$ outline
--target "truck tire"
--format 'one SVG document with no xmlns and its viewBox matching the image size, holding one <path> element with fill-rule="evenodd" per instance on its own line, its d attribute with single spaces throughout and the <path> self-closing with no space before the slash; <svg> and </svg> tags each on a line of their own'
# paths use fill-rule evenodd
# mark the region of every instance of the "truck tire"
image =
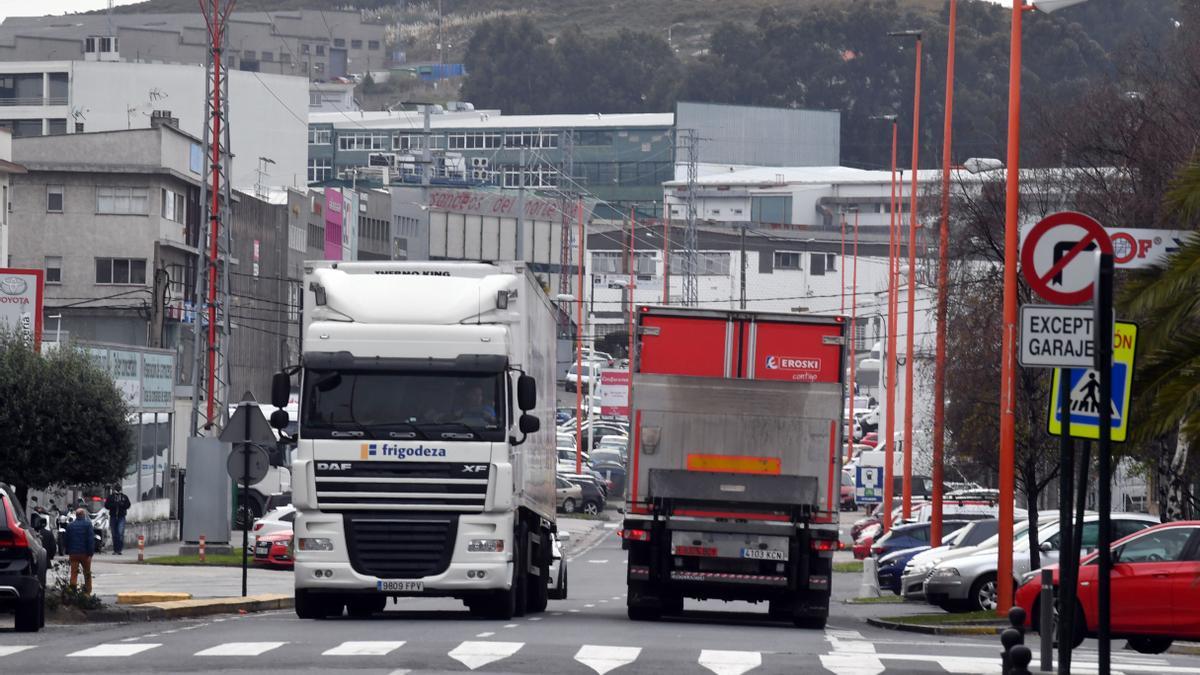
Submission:
<svg viewBox="0 0 1200 675">
<path fill-rule="evenodd" d="M 793 622 L 794 626 L 801 629 L 818 630 L 823 630 L 827 622 L 827 617 L 823 616 L 814 617 L 808 616 L 803 617 L 794 617 Z"/>
<path fill-rule="evenodd" d="M 538 539 L 536 563 L 540 573 L 536 576 L 530 574 L 527 578 L 528 595 L 527 608 L 529 613 L 537 613 L 544 612 L 548 606 L 549 594 L 549 568 L 550 546 L 548 533 L 542 532 Z"/>
<path fill-rule="evenodd" d="M 40 590 L 36 596 L 22 600 L 16 607 L 14 623 L 15 632 L 37 632 L 44 623 L 44 590 Z"/>
<path fill-rule="evenodd" d="M 295 612 L 300 619 L 324 619 L 330 616 L 340 616 L 342 612 L 342 603 L 329 597 L 320 596 L 307 589 L 295 589 Z"/>
<path fill-rule="evenodd" d="M 677 615 L 683 613 L 684 599 L 682 595 L 674 594 L 664 594 L 660 599 L 663 614 Z"/>
<path fill-rule="evenodd" d="M 528 606 L 528 581 L 529 577 L 528 570 L 528 557 L 529 535 L 527 522 L 520 522 L 517 528 L 514 543 L 512 590 L 514 597 L 514 611 L 513 615 L 518 617 L 525 616 Z"/>
<path fill-rule="evenodd" d="M 635 621 L 656 621 L 660 619 L 662 614 L 662 609 L 657 601 L 647 602 L 644 590 L 646 585 L 639 583 L 629 583 L 627 589 L 627 611 L 629 619 Z"/>
<path fill-rule="evenodd" d="M 387 596 L 380 595 L 378 596 L 366 596 L 353 598 L 347 602 L 347 611 L 350 616 L 356 618 L 366 618 L 383 611 L 386 608 Z"/>
</svg>

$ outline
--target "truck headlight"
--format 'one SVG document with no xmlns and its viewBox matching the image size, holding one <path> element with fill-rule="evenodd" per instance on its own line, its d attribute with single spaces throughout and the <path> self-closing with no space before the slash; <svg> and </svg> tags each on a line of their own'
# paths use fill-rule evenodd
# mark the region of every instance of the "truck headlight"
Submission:
<svg viewBox="0 0 1200 675">
<path fill-rule="evenodd" d="M 315 537 L 302 537 L 297 539 L 297 550 L 306 551 L 330 551 L 335 550 L 331 538 Z"/>
<path fill-rule="evenodd" d="M 473 539 L 468 541 L 468 552 L 494 552 L 496 553 L 504 551 L 504 539 Z"/>
</svg>

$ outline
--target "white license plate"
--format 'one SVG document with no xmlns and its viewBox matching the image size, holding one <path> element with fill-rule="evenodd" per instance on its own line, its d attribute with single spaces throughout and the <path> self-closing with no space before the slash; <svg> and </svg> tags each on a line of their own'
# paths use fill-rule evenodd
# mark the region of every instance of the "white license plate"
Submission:
<svg viewBox="0 0 1200 675">
<path fill-rule="evenodd" d="M 268 554 L 270 550 L 270 543 L 261 543 L 256 546 L 256 553 L 264 554 Z"/>
<path fill-rule="evenodd" d="M 377 590 L 385 592 L 423 592 L 423 581 L 407 580 L 381 580 L 377 582 Z"/>
<path fill-rule="evenodd" d="M 786 552 L 779 550 L 769 550 L 746 548 L 742 548 L 742 557 L 750 559 L 777 560 L 782 561 L 787 559 Z"/>
</svg>

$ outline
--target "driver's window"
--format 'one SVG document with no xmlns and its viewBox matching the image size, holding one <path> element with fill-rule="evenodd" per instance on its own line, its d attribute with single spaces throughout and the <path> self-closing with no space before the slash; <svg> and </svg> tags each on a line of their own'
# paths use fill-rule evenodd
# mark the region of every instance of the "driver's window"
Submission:
<svg viewBox="0 0 1200 675">
<path fill-rule="evenodd" d="M 1116 560 L 1121 563 L 1134 563 L 1176 561 L 1181 560 L 1192 532 L 1192 528 L 1171 528 L 1151 533 L 1130 541 L 1118 548 Z"/>
</svg>

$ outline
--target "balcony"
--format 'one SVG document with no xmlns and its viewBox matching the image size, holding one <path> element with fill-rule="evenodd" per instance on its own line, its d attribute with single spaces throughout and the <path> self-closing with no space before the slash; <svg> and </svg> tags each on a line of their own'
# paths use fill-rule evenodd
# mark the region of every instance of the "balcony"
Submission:
<svg viewBox="0 0 1200 675">
<path fill-rule="evenodd" d="M 58 106 L 64 106 L 68 105 L 68 101 L 66 97 L 4 97 L 0 96 L 0 107 L 7 107 L 30 106 L 35 107 Z"/>
</svg>

